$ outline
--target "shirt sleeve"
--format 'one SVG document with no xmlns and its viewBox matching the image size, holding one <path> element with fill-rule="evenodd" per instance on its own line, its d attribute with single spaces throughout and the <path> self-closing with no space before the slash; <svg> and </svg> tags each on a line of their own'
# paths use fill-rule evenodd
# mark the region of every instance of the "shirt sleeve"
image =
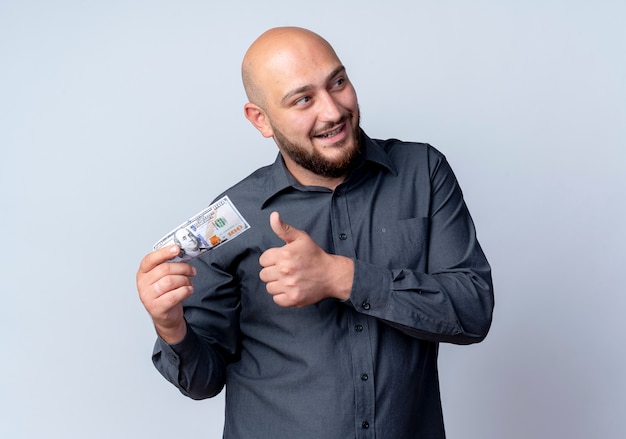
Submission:
<svg viewBox="0 0 626 439">
<path fill-rule="evenodd" d="M 235 356 L 238 336 L 239 300 L 237 291 L 234 286 L 234 279 L 226 273 L 210 268 L 202 257 L 192 262 L 198 273 L 194 280 L 197 289 L 191 297 L 184 302 L 185 316 L 187 327 L 186 337 L 178 344 L 168 344 L 162 338 L 157 338 L 153 351 L 152 360 L 158 371 L 185 395 L 193 399 L 205 399 L 217 395 L 225 386 L 226 364 Z M 206 301 L 210 302 L 210 307 L 206 306 Z"/>
<path fill-rule="evenodd" d="M 435 342 L 449 342 L 459 344 L 479 343 L 486 336 L 491 323 L 494 300 L 490 266 L 478 242 L 474 225 L 453 172 L 444 157 L 440 156 L 431 165 L 429 173 L 430 180 L 424 189 L 430 192 L 429 212 L 426 230 L 426 269 L 419 271 L 411 267 L 391 268 L 378 266 L 356 259 L 354 279 L 350 301 L 357 311 L 375 317 L 413 337 Z"/>
</svg>

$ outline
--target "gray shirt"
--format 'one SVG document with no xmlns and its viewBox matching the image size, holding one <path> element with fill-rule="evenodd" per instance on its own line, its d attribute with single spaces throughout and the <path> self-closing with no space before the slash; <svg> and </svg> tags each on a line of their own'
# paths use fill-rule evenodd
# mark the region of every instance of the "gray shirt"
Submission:
<svg viewBox="0 0 626 439">
<path fill-rule="evenodd" d="M 359 165 L 336 190 L 302 186 L 289 174 L 279 154 L 275 163 L 257 171 L 225 192 L 250 224 L 252 229 L 192 262 L 199 272 L 194 279 L 195 293 L 184 303 L 188 334 L 180 344 L 170 346 L 158 338 L 152 359 L 158 370 L 184 394 L 198 400 L 216 395 L 226 386 L 225 438 L 339 438 L 441 438 L 445 437 L 438 382 L 437 357 L 439 342 L 466 344 L 482 341 L 488 331 L 494 306 L 490 267 L 476 239 L 475 229 L 456 179 L 444 156 L 428 144 L 374 140 L 361 133 L 364 149 Z M 282 308 L 275 304 L 259 277 L 261 252 L 285 244 L 270 230 L 269 214 L 278 210 L 283 221 L 307 232 L 325 251 L 353 258 L 355 265 L 353 288 L 346 303 L 331 298 L 303 308 Z"/>
</svg>

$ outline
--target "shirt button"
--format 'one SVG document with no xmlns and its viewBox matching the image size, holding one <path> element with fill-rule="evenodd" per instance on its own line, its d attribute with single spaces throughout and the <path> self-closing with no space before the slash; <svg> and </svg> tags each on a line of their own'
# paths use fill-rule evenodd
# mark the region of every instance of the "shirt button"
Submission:
<svg viewBox="0 0 626 439">
<path fill-rule="evenodd" d="M 364 429 L 368 429 L 369 427 L 369 423 L 367 421 L 363 421 L 362 424 L 362 428 Z"/>
<path fill-rule="evenodd" d="M 368 375 L 366 374 L 362 374 L 361 377 L 362 381 L 367 381 L 368 379 Z"/>
<path fill-rule="evenodd" d="M 362 303 L 362 308 L 365 310 L 370 310 L 371 307 L 369 301 L 368 303 L 367 301 Z"/>
<path fill-rule="evenodd" d="M 363 326 L 359 324 L 355 326 L 355 331 L 358 332 L 362 332 L 363 330 Z"/>
<path fill-rule="evenodd" d="M 345 233 L 341 233 L 339 236 L 339 237 L 341 240 L 345 240 L 347 239 L 347 235 Z"/>
</svg>

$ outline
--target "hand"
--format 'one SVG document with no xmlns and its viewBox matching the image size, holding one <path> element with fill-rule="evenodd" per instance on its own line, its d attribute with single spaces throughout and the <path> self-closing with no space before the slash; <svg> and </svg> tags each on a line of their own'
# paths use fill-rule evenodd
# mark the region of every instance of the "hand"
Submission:
<svg viewBox="0 0 626 439">
<path fill-rule="evenodd" d="M 173 262 L 165 262 L 178 254 L 180 250 L 179 246 L 174 245 L 154 251 L 145 256 L 141 262 L 136 278 L 138 292 L 142 303 L 152 318 L 156 329 L 159 334 L 167 343 L 174 344 L 182 341 L 186 334 L 186 324 L 183 314 L 182 301 L 191 295 L 193 291 L 193 284 L 190 278 L 196 274 L 196 269 L 187 263 Z"/>
<path fill-rule="evenodd" d="M 351 290 L 354 267 L 353 261 L 347 257 L 329 254 L 317 245 L 306 232 L 297 229 L 281 221 L 278 212 L 273 212 L 270 217 L 270 225 L 275 234 L 285 242 L 283 247 L 269 249 L 262 254 L 259 260 L 262 268 L 259 275 L 261 280 L 265 282 L 268 293 L 272 295 L 274 302 L 283 307 L 293 306 L 301 307 L 316 303 L 326 298 L 333 297 L 342 300 L 348 299 Z"/>
</svg>

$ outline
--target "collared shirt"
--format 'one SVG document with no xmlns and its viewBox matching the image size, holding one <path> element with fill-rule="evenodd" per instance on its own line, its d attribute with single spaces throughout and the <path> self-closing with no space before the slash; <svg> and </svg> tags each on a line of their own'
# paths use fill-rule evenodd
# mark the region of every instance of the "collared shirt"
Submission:
<svg viewBox="0 0 626 439">
<path fill-rule="evenodd" d="M 260 169 L 225 192 L 250 224 L 250 230 L 192 262 L 199 273 L 194 279 L 195 293 L 184 303 L 188 334 L 180 344 L 170 346 L 158 338 L 153 357 L 157 369 L 185 395 L 197 399 L 215 396 L 226 386 L 225 438 L 312 438 L 316 439 L 375 438 L 444 438 L 444 431 L 437 370 L 438 342 L 466 344 L 482 341 L 491 323 L 493 296 L 490 268 L 476 238 L 475 229 L 456 179 L 444 156 L 430 145 L 389 140 L 372 140 L 363 133 L 364 150 L 358 167 L 333 191 L 326 188 L 301 186 L 288 172 L 280 155 L 274 164 Z M 311 306 L 283 308 L 275 304 L 259 277 L 259 256 L 267 249 L 285 245 L 270 229 L 270 212 L 279 211 L 283 221 L 308 233 L 326 252 L 347 256 L 355 261 L 353 288 L 347 302 L 329 298 Z"/>
</svg>

